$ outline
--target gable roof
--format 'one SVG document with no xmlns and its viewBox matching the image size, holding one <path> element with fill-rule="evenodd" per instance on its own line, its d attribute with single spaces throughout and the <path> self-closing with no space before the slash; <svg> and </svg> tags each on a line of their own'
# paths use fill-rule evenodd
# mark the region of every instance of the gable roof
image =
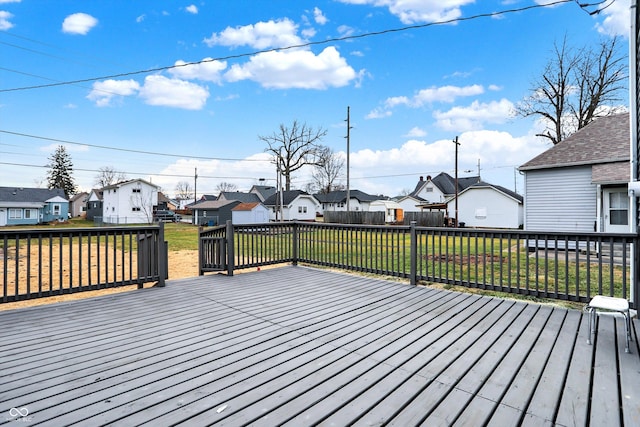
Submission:
<svg viewBox="0 0 640 427">
<path fill-rule="evenodd" d="M 102 191 L 115 188 L 119 188 L 127 185 L 132 184 L 137 182 L 142 183 L 155 188 L 159 188 L 159 187 L 145 180 L 141 179 L 137 178 L 139 179 L 135 179 L 124 181 L 123 181 L 113 184 L 105 186 L 101 189 Z"/>
<path fill-rule="evenodd" d="M 250 193 L 258 194 L 259 198 L 263 201 L 267 199 L 271 196 L 276 193 L 277 190 L 275 186 L 255 185 L 251 188 Z"/>
<path fill-rule="evenodd" d="M 231 209 L 234 211 L 251 211 L 257 207 L 261 205 L 261 203 L 257 202 L 253 202 L 249 203 L 241 203 Z"/>
<path fill-rule="evenodd" d="M 519 169 L 523 171 L 539 169 L 543 169 L 617 162 L 630 160 L 630 142 L 629 113 L 623 113 L 604 117 L 600 117 L 554 146 L 522 165 Z"/>
<path fill-rule="evenodd" d="M 499 185 L 496 185 L 481 181 L 468 187 L 459 193 L 459 194 L 479 188 L 491 188 L 519 202 L 519 203 L 523 203 L 525 197 L 513 191 Z"/>
<path fill-rule="evenodd" d="M 430 181 L 445 195 L 452 195 L 456 193 L 455 178 L 444 172 L 440 172 L 436 177 L 432 178 L 427 177 L 427 180 L 423 180 L 422 177 L 416 186 L 415 190 L 409 195 L 415 198 L 425 185 Z M 472 176 L 470 177 L 458 177 L 458 193 L 471 186 L 481 181 L 479 176 Z"/>
<path fill-rule="evenodd" d="M 85 198 L 86 198 L 90 195 L 89 194 L 85 192 L 81 192 L 72 196 L 69 200 L 71 202 L 75 202 L 84 197 Z"/>
<path fill-rule="evenodd" d="M 288 205 L 292 203 L 296 199 L 301 196 L 307 196 L 313 199 L 317 204 L 317 200 L 315 200 L 315 197 L 301 190 L 291 190 L 287 191 L 282 191 L 282 200 L 284 205 Z M 280 193 L 275 193 L 264 201 L 264 205 L 269 206 L 274 206 L 279 203 Z"/>
<path fill-rule="evenodd" d="M 222 199 L 230 201 L 233 200 L 238 201 L 244 203 L 259 202 L 261 201 L 258 195 L 254 193 L 248 193 L 236 191 L 237 192 L 221 192 L 218 199 Z"/>
<path fill-rule="evenodd" d="M 13 187 L 0 187 L 0 201 L 6 206 L 13 203 L 44 203 L 49 200 L 57 197 L 61 198 L 65 201 L 68 201 L 67 197 L 62 189 L 23 188 Z"/>
<path fill-rule="evenodd" d="M 211 209 L 213 210 L 222 208 L 228 206 L 232 208 L 241 203 L 235 200 L 214 200 L 212 201 L 202 201 L 197 203 L 190 206 L 192 210 Z"/>
<path fill-rule="evenodd" d="M 339 190 L 337 191 L 333 191 L 325 194 L 321 193 L 314 194 L 315 198 L 322 203 L 337 203 L 346 202 L 347 194 L 347 190 Z M 361 202 L 370 202 L 386 198 L 382 196 L 371 195 L 363 192 L 359 190 L 349 190 L 349 196 L 351 199 L 355 199 Z"/>
</svg>

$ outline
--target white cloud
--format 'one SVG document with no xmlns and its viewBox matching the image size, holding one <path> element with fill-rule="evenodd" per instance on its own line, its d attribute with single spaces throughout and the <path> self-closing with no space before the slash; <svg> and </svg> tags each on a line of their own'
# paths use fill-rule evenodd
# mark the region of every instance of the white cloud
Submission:
<svg viewBox="0 0 640 427">
<path fill-rule="evenodd" d="M 139 23 L 143 22 L 145 20 L 146 16 L 147 15 L 143 14 L 141 15 L 136 18 L 136 22 Z"/>
<path fill-rule="evenodd" d="M 341 87 L 346 85 L 357 77 L 356 73 L 334 47 L 326 47 L 318 56 L 308 50 L 278 51 L 262 53 L 254 56 L 246 63 L 242 65 L 234 64 L 225 75 L 225 79 L 232 82 L 243 80 L 250 80 L 260 83 L 263 87 L 281 89 L 292 88 L 315 89 L 325 89 L 329 87 Z"/>
<path fill-rule="evenodd" d="M 210 47 L 217 45 L 228 46 L 232 47 L 247 46 L 257 49 L 264 49 L 276 47 L 283 47 L 302 44 L 303 40 L 296 35 L 297 31 L 297 25 L 290 20 L 285 18 L 277 21 L 259 22 L 254 25 L 249 25 L 232 28 L 228 27 L 220 33 L 213 33 L 210 38 L 205 38 L 204 42 Z"/>
<path fill-rule="evenodd" d="M 209 96 L 208 89 L 199 85 L 179 79 L 172 79 L 159 75 L 146 76 L 144 85 L 139 92 L 140 97 L 144 99 L 147 104 L 157 106 L 164 106 L 192 110 L 199 110 L 203 108 Z"/>
<path fill-rule="evenodd" d="M 67 152 L 89 152 L 89 147 L 85 145 L 72 144 L 58 143 L 53 143 L 49 145 L 39 147 L 39 150 L 43 152 L 54 152 L 60 145 L 64 146 Z"/>
<path fill-rule="evenodd" d="M 194 14 L 198 14 L 198 9 L 196 5 L 193 4 L 188 6 L 184 9 L 189 13 Z"/>
<path fill-rule="evenodd" d="M 317 7 L 315 7 L 313 12 L 314 14 L 314 19 L 317 24 L 321 25 L 325 25 L 328 21 L 328 20 L 321 10 Z"/>
<path fill-rule="evenodd" d="M 433 115 L 437 122 L 437 126 L 445 130 L 452 131 L 467 131 L 481 129 L 486 123 L 499 124 L 506 122 L 509 118 L 514 108 L 513 102 L 503 99 L 498 102 L 494 101 L 487 103 L 481 103 L 475 100 L 469 107 L 455 107 L 445 112 L 435 111 Z"/>
<path fill-rule="evenodd" d="M 103 107 L 112 105 L 113 100 L 121 97 L 135 95 L 140 90 L 140 85 L 134 80 L 107 80 L 99 82 L 95 82 L 92 87 L 92 91 L 87 96 L 88 99 L 95 102 L 97 107 Z"/>
<path fill-rule="evenodd" d="M 405 136 L 405 137 L 414 138 L 423 137 L 427 135 L 426 131 L 418 127 L 413 127 Z"/>
<path fill-rule="evenodd" d="M 379 108 L 376 108 L 370 112 L 364 117 L 367 119 L 379 119 L 391 116 L 392 112 L 388 110 L 384 110 Z"/>
<path fill-rule="evenodd" d="M 169 72 L 172 76 L 183 79 L 191 80 L 195 79 L 205 81 L 210 81 L 216 83 L 220 83 L 222 78 L 221 72 L 227 68 L 227 63 L 224 61 L 218 61 L 211 58 L 205 58 L 197 64 L 187 65 L 186 61 L 179 60 L 175 62 L 176 68 L 169 69 Z"/>
<path fill-rule="evenodd" d="M 450 20 L 458 18 L 462 15 L 460 8 L 464 5 L 474 3 L 476 0 L 338 0 L 344 3 L 350 4 L 369 5 L 376 7 L 386 7 L 391 13 L 399 18 L 404 24 L 411 24 L 421 22 L 430 22 Z"/>
<path fill-rule="evenodd" d="M 596 26 L 600 33 L 612 36 L 619 35 L 629 38 L 630 13 L 629 2 L 627 1 L 618 1 L 610 3 L 600 14 L 605 17 L 602 23 L 598 23 Z"/>
<path fill-rule="evenodd" d="M 62 32 L 69 34 L 74 34 L 85 35 L 94 27 L 98 24 L 98 20 L 92 16 L 84 13 L 76 13 L 66 17 L 63 22 L 62 27 Z"/>
<path fill-rule="evenodd" d="M 5 31 L 10 29 L 14 26 L 10 21 L 10 20 L 13 16 L 14 15 L 6 11 L 0 11 L 0 31 Z"/>
<path fill-rule="evenodd" d="M 20 0 L 0 0 L 0 4 L 13 3 L 19 3 L 22 1 Z"/>
</svg>

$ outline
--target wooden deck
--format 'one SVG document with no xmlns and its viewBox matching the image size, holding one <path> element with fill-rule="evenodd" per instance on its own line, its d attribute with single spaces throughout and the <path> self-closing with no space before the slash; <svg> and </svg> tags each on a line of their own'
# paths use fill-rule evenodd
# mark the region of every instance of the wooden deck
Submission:
<svg viewBox="0 0 640 427">
<path fill-rule="evenodd" d="M 640 325 L 634 320 L 631 354 L 625 354 L 623 321 L 612 317 L 600 317 L 595 345 L 587 345 L 587 316 L 579 311 L 433 289 L 311 268 L 290 266 L 232 276 L 212 275 L 167 282 L 167 286 L 72 302 L 0 312 L 0 425 L 19 421 L 34 425 L 189 425 L 348 425 L 517 425 L 640 426 L 640 361 L 637 335 Z"/>
</svg>

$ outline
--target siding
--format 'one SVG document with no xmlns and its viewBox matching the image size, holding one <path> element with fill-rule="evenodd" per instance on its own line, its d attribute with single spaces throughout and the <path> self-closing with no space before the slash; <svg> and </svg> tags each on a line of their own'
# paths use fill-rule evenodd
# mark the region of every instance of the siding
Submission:
<svg viewBox="0 0 640 427">
<path fill-rule="evenodd" d="M 597 190 L 596 185 L 591 183 L 591 166 L 526 171 L 525 176 L 525 229 L 533 231 L 588 232 L 593 232 L 596 219 L 596 196 Z"/>
<path fill-rule="evenodd" d="M 474 188 L 472 187 L 459 195 L 458 201 L 459 207 L 458 218 L 460 222 L 465 222 L 465 226 L 472 227 L 497 228 L 517 228 L 521 225 L 520 205 L 517 201 L 491 188 Z M 476 210 L 482 210 L 487 214 L 484 218 L 476 216 Z M 455 202 L 450 202 L 449 207 L 453 207 L 453 216 L 455 216 Z"/>
</svg>

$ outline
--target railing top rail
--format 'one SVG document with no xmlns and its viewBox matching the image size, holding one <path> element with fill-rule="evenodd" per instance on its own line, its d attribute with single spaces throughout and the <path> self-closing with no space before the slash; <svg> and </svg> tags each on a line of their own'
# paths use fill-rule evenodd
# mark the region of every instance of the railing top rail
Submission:
<svg viewBox="0 0 640 427">
<path fill-rule="evenodd" d="M 416 230 L 423 231 L 456 233 L 471 234 L 477 233 L 484 234 L 493 234 L 516 235 L 522 236 L 522 238 L 534 238 L 531 236 L 566 237 L 590 238 L 595 240 L 612 237 L 625 239 L 638 238 L 640 234 L 628 233 L 583 232 L 565 232 L 543 231 L 518 230 L 512 229 L 459 228 L 441 227 L 418 227 L 417 225 Z"/>
<path fill-rule="evenodd" d="M 204 236 L 212 234 L 226 229 L 226 225 L 219 225 L 217 226 L 204 228 L 199 230 L 199 234 L 200 236 Z"/>
<path fill-rule="evenodd" d="M 131 226 L 120 226 L 98 227 L 76 227 L 54 228 L 28 228 L 12 229 L 8 230 L 0 229 L 0 236 L 11 238 L 20 238 L 37 235 L 70 235 L 99 234 L 104 234 L 118 232 L 124 232 L 137 233 L 150 231 L 157 232 L 161 226 L 157 225 L 133 225 Z"/>
</svg>

